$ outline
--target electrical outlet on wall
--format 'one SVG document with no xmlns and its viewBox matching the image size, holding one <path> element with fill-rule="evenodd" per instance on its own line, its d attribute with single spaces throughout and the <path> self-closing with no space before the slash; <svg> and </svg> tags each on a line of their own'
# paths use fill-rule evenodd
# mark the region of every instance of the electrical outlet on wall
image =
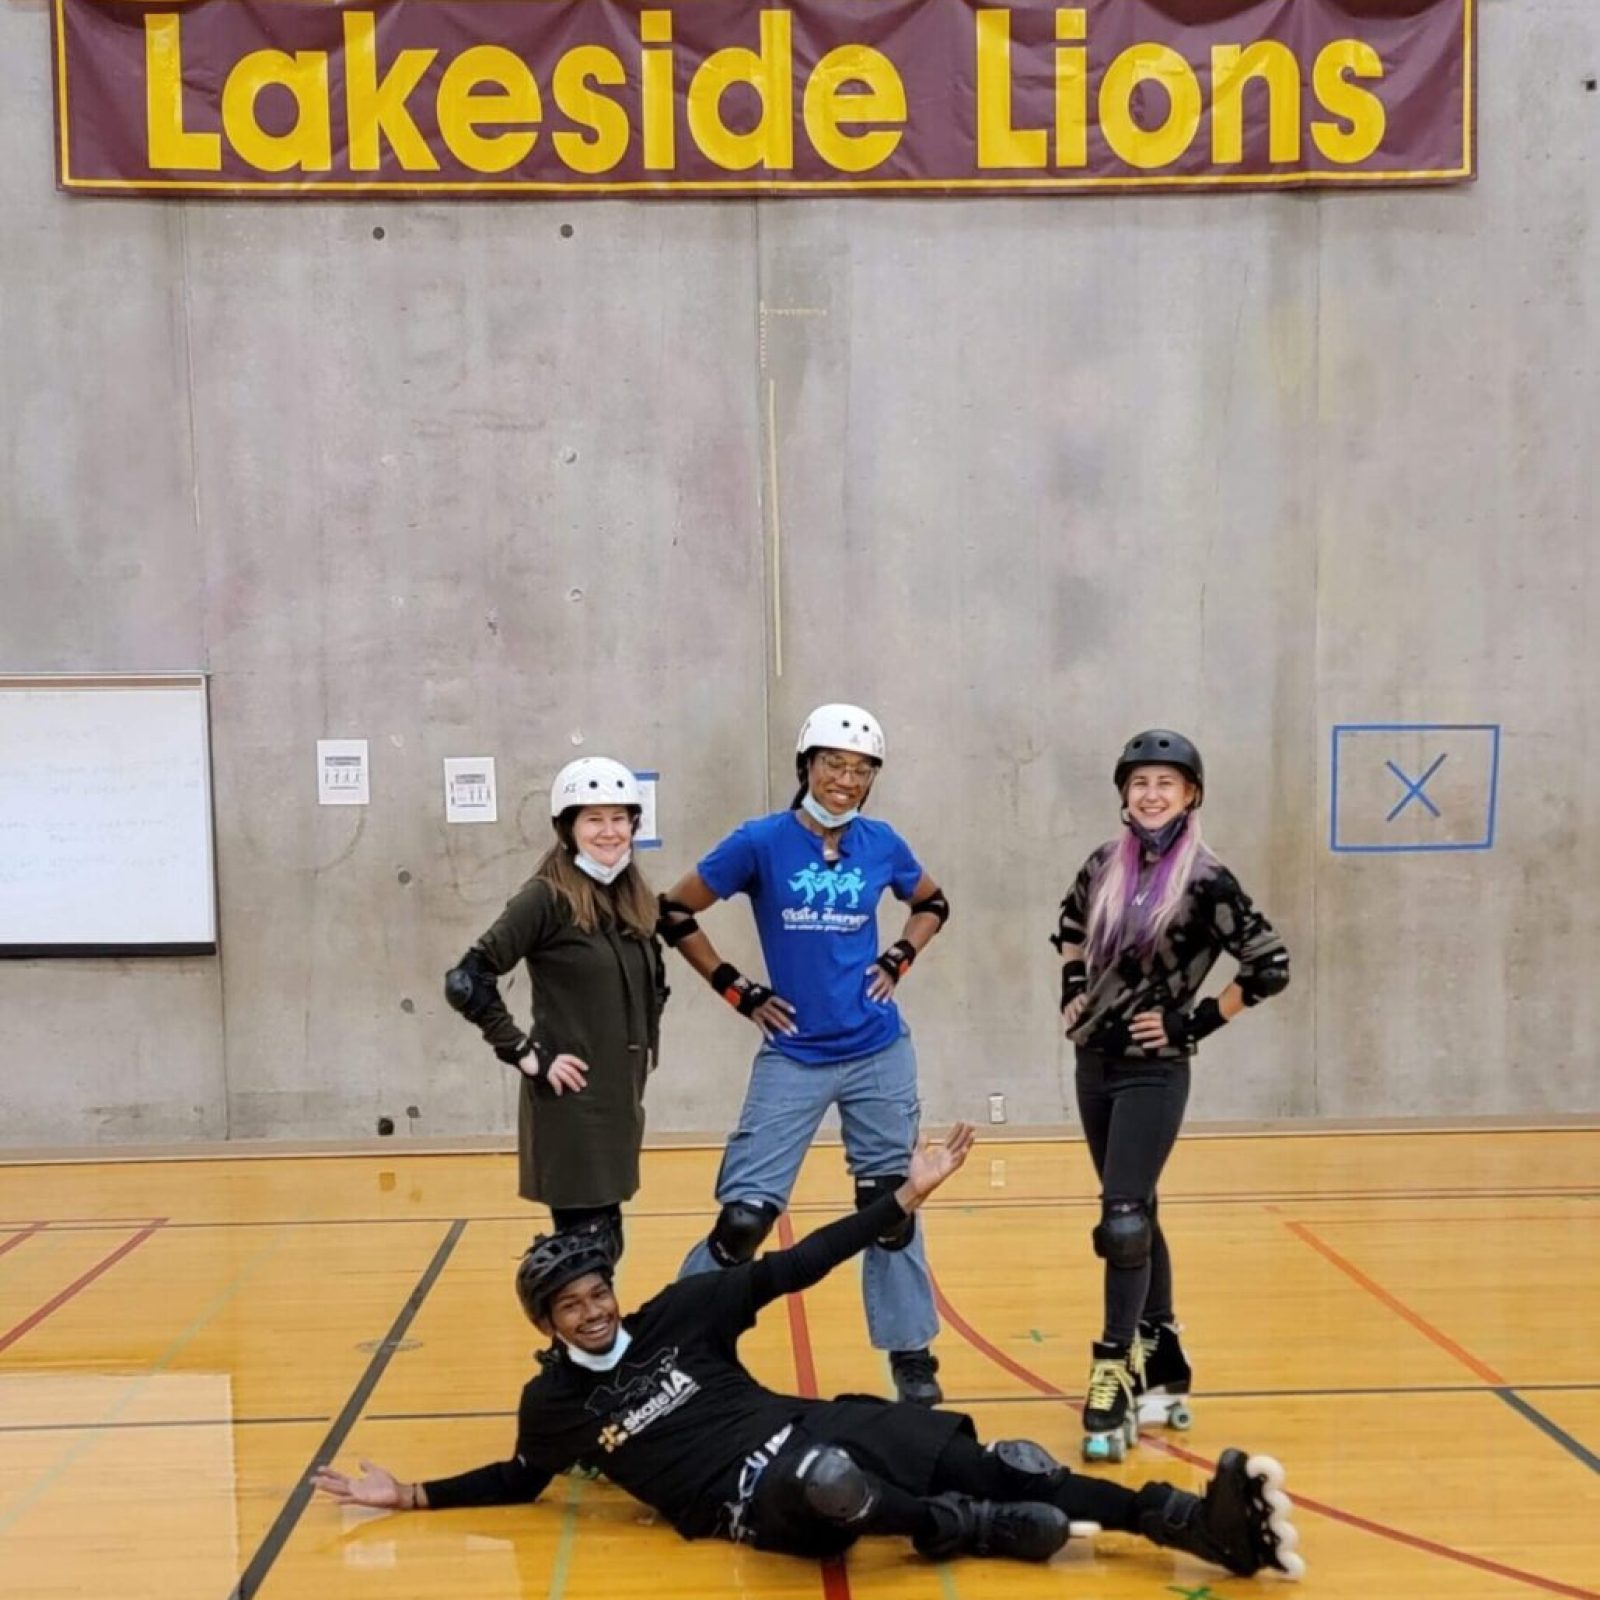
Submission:
<svg viewBox="0 0 1600 1600">
<path fill-rule="evenodd" d="M 989 1094 L 989 1120 L 991 1124 L 1003 1124 L 1007 1121 L 1005 1095 L 1001 1093 Z"/>
</svg>

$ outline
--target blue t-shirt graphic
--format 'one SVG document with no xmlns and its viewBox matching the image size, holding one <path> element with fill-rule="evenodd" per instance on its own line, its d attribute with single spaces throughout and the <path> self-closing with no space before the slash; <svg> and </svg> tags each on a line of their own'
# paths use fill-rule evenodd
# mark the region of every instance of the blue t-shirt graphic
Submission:
<svg viewBox="0 0 1600 1600">
<path fill-rule="evenodd" d="M 879 953 L 875 910 L 885 890 L 909 899 L 924 873 L 909 847 L 887 823 L 860 816 L 840 835 L 841 860 L 824 863 L 821 840 L 790 810 L 746 822 L 716 846 L 698 864 L 699 877 L 722 899 L 744 892 L 750 899 L 771 988 L 795 1007 L 796 1035 L 775 1035 L 772 1045 L 798 1063 L 826 1064 L 871 1054 L 891 1046 L 903 1030 L 897 1005 L 874 1003 L 867 995 L 867 970 Z"/>
</svg>

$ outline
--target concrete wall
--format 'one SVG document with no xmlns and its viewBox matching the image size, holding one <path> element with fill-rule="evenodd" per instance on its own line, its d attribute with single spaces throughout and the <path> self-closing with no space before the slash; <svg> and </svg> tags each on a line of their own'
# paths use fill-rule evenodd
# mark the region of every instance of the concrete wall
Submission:
<svg viewBox="0 0 1600 1600">
<path fill-rule="evenodd" d="M 545 786 L 577 749 L 663 771 L 661 882 L 742 817 L 787 800 L 790 740 L 812 702 L 860 698 L 883 717 L 894 753 L 876 799 L 949 890 L 956 918 L 905 988 L 933 1116 L 972 1111 L 1004 1089 L 1016 1122 L 1067 1118 L 1071 1068 L 1054 1023 L 1053 906 L 1082 855 L 1115 825 L 1107 767 L 1126 732 L 1157 720 L 1194 731 L 1212 766 L 1209 837 L 1289 937 L 1297 976 L 1288 994 L 1208 1045 L 1197 1079 L 1197 1117 L 1593 1110 L 1600 1031 L 1600 694 L 1596 687 L 1595 439 L 1600 417 L 1600 94 L 1600 10 L 1589 0 L 1482 6 L 1481 182 L 1457 191 L 1076 200 L 473 205 L 145 203 L 67 199 L 52 190 L 47 12 L 40 4 L 0 0 L 0 50 L 15 88 L 0 100 L 0 671 L 210 671 L 223 951 L 217 960 L 0 963 L 4 1143 L 366 1134 L 383 1111 L 433 1134 L 507 1127 L 512 1083 L 440 1000 L 440 976 L 527 871 L 546 836 Z M 1502 723 L 1499 837 L 1485 853 L 1352 855 L 1329 851 L 1330 730 L 1336 722 Z M 669 1014 L 654 1126 L 722 1130 L 732 1116 L 754 1034 L 683 973 Z M 371 740 L 375 801 L 364 811 L 314 805 L 313 741 L 345 734 Z M 500 825 L 444 827 L 439 758 L 487 752 L 499 758 Z M 745 912 L 726 907 L 708 923 L 736 960 L 756 960 Z"/>
</svg>

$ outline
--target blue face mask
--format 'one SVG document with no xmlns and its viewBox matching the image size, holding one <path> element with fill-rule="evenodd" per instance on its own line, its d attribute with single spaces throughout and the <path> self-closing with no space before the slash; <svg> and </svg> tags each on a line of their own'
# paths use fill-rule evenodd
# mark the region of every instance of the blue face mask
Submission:
<svg viewBox="0 0 1600 1600">
<path fill-rule="evenodd" d="M 1163 825 L 1160 829 L 1152 831 L 1129 816 L 1128 825 L 1140 841 L 1145 851 L 1157 859 L 1163 858 L 1178 843 L 1186 829 L 1190 813 L 1186 811 Z"/>
<path fill-rule="evenodd" d="M 801 800 L 800 805 L 812 819 L 825 829 L 836 829 L 841 828 L 856 819 L 860 813 L 858 807 L 853 807 L 842 813 L 833 813 L 827 810 L 814 796 L 808 788 Z"/>
<path fill-rule="evenodd" d="M 632 853 L 630 849 L 621 856 L 616 863 L 608 867 L 599 862 L 581 850 L 575 853 L 573 858 L 576 866 L 593 880 L 607 886 L 611 884 L 625 872 L 631 862 Z"/>
</svg>

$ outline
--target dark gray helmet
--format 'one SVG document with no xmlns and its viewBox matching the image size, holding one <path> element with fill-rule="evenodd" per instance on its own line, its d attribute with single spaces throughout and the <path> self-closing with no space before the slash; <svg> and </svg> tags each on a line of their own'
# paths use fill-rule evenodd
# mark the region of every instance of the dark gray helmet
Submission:
<svg viewBox="0 0 1600 1600">
<path fill-rule="evenodd" d="M 1200 792 L 1196 806 L 1203 800 L 1205 782 L 1203 762 L 1197 747 L 1182 734 L 1167 729 L 1149 729 L 1137 734 L 1127 742 L 1114 770 L 1114 782 L 1119 794 L 1125 793 L 1128 779 L 1135 768 L 1142 765 L 1162 764 L 1172 766 L 1185 773 Z"/>
<path fill-rule="evenodd" d="M 551 1303 L 562 1288 L 579 1278 L 595 1272 L 612 1282 L 616 1255 L 615 1236 L 606 1221 L 599 1219 L 551 1235 L 539 1234 L 521 1260 L 516 1277 L 517 1296 L 531 1322 L 547 1317 Z"/>
</svg>

